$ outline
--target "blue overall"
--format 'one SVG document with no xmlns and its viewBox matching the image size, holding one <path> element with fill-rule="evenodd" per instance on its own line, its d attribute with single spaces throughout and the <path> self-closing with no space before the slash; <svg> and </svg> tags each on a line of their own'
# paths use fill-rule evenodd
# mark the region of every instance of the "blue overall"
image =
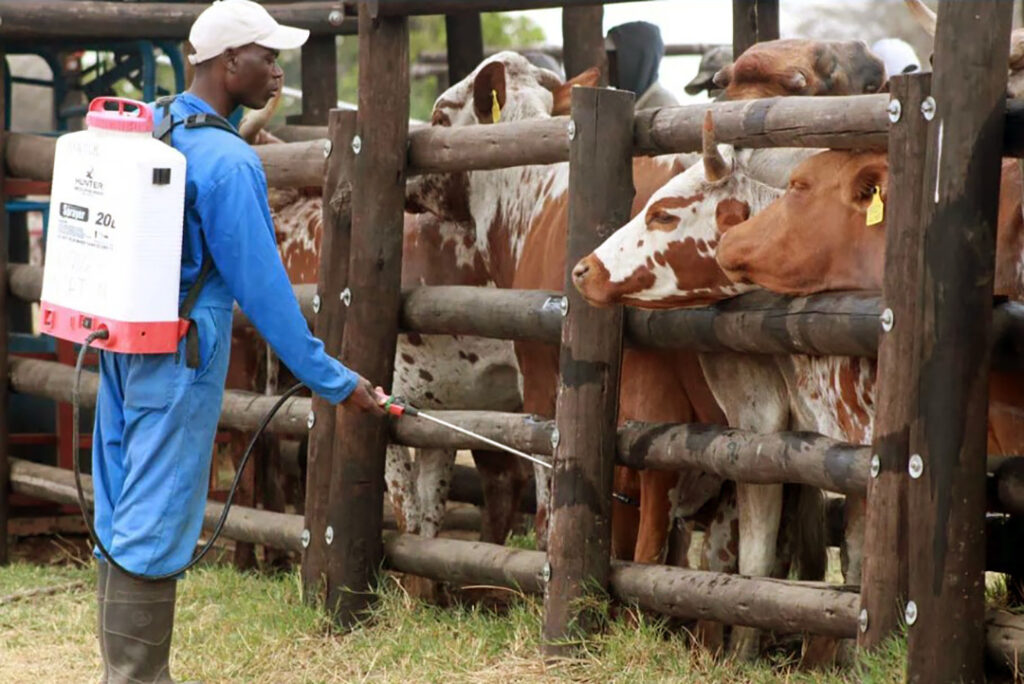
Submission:
<svg viewBox="0 0 1024 684">
<path fill-rule="evenodd" d="M 185 210 L 180 283 L 181 301 L 198 277 L 205 247 L 214 264 L 190 317 L 198 328 L 200 363 L 197 369 L 187 367 L 184 340 L 179 343 L 179 354 L 142 355 L 101 352 L 99 389 L 94 429 L 93 460 L 96 529 L 100 540 L 120 564 L 136 573 L 155 575 L 173 571 L 190 561 L 200 534 L 207 493 L 213 446 L 229 360 L 234 300 L 296 378 L 333 404 L 348 398 L 359 377 L 325 352 L 322 342 L 312 336 L 295 298 L 276 245 L 267 198 L 266 180 L 259 157 L 243 140 L 225 131 L 208 127 L 187 129 L 179 125 L 173 129 L 171 143 L 187 158 Z M 170 110 L 174 119 L 214 110 L 200 98 L 186 92 L 174 101 Z"/>
</svg>

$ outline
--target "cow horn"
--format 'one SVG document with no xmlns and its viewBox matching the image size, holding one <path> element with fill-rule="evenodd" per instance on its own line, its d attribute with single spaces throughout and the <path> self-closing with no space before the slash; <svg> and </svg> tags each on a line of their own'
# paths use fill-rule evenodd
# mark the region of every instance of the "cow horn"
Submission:
<svg viewBox="0 0 1024 684">
<path fill-rule="evenodd" d="M 726 178 L 730 172 L 729 166 L 718 148 L 715 140 L 712 114 L 709 109 L 706 113 L 702 130 L 702 140 L 703 160 L 706 180 L 714 182 Z"/>
<path fill-rule="evenodd" d="M 535 67 L 536 78 L 539 84 L 548 90 L 553 92 L 563 85 L 563 81 L 557 74 L 550 70 L 542 67 Z"/>
<path fill-rule="evenodd" d="M 904 0 L 910 12 L 916 20 L 930 36 L 934 37 L 936 32 L 936 13 L 928 7 L 920 0 Z"/>
</svg>

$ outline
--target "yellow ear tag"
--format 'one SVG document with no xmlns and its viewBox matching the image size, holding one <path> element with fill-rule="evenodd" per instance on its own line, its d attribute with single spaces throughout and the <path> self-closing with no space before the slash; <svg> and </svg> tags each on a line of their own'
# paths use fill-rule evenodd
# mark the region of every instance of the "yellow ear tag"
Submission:
<svg viewBox="0 0 1024 684">
<path fill-rule="evenodd" d="M 497 94 L 496 90 L 492 90 L 492 122 L 497 124 L 500 120 L 501 116 L 501 109 L 498 101 Z"/>
<path fill-rule="evenodd" d="M 873 196 L 870 204 L 867 210 L 866 225 L 871 226 L 879 224 L 883 221 L 884 215 L 884 205 L 881 199 L 880 188 L 876 185 L 873 189 Z"/>
</svg>

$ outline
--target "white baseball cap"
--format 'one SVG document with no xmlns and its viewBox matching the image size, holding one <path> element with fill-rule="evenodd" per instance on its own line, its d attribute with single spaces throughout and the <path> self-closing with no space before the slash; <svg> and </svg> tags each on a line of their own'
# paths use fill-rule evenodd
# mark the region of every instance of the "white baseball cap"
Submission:
<svg viewBox="0 0 1024 684">
<path fill-rule="evenodd" d="M 876 41 L 869 49 L 884 62 L 887 74 L 889 77 L 921 70 L 921 63 L 912 46 L 900 39 L 894 38 L 887 38 Z"/>
<path fill-rule="evenodd" d="M 272 50 L 285 50 L 298 48 L 304 44 L 310 35 L 309 30 L 280 25 L 263 6 L 250 0 L 217 0 L 197 17 L 190 30 L 189 41 L 196 52 L 188 56 L 191 64 L 198 64 L 221 54 L 225 51 L 253 43 Z"/>
</svg>

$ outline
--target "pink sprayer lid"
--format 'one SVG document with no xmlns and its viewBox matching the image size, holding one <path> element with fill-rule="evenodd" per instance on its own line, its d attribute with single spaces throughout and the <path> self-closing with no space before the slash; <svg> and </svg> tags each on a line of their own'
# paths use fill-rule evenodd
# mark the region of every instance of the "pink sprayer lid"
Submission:
<svg viewBox="0 0 1024 684">
<path fill-rule="evenodd" d="M 144 103 L 125 98 L 109 97 L 99 97 L 91 100 L 86 118 L 87 127 L 108 130 L 130 132 L 150 133 L 153 129 L 153 121 L 152 112 Z M 108 106 L 116 104 L 116 109 Z"/>
</svg>

